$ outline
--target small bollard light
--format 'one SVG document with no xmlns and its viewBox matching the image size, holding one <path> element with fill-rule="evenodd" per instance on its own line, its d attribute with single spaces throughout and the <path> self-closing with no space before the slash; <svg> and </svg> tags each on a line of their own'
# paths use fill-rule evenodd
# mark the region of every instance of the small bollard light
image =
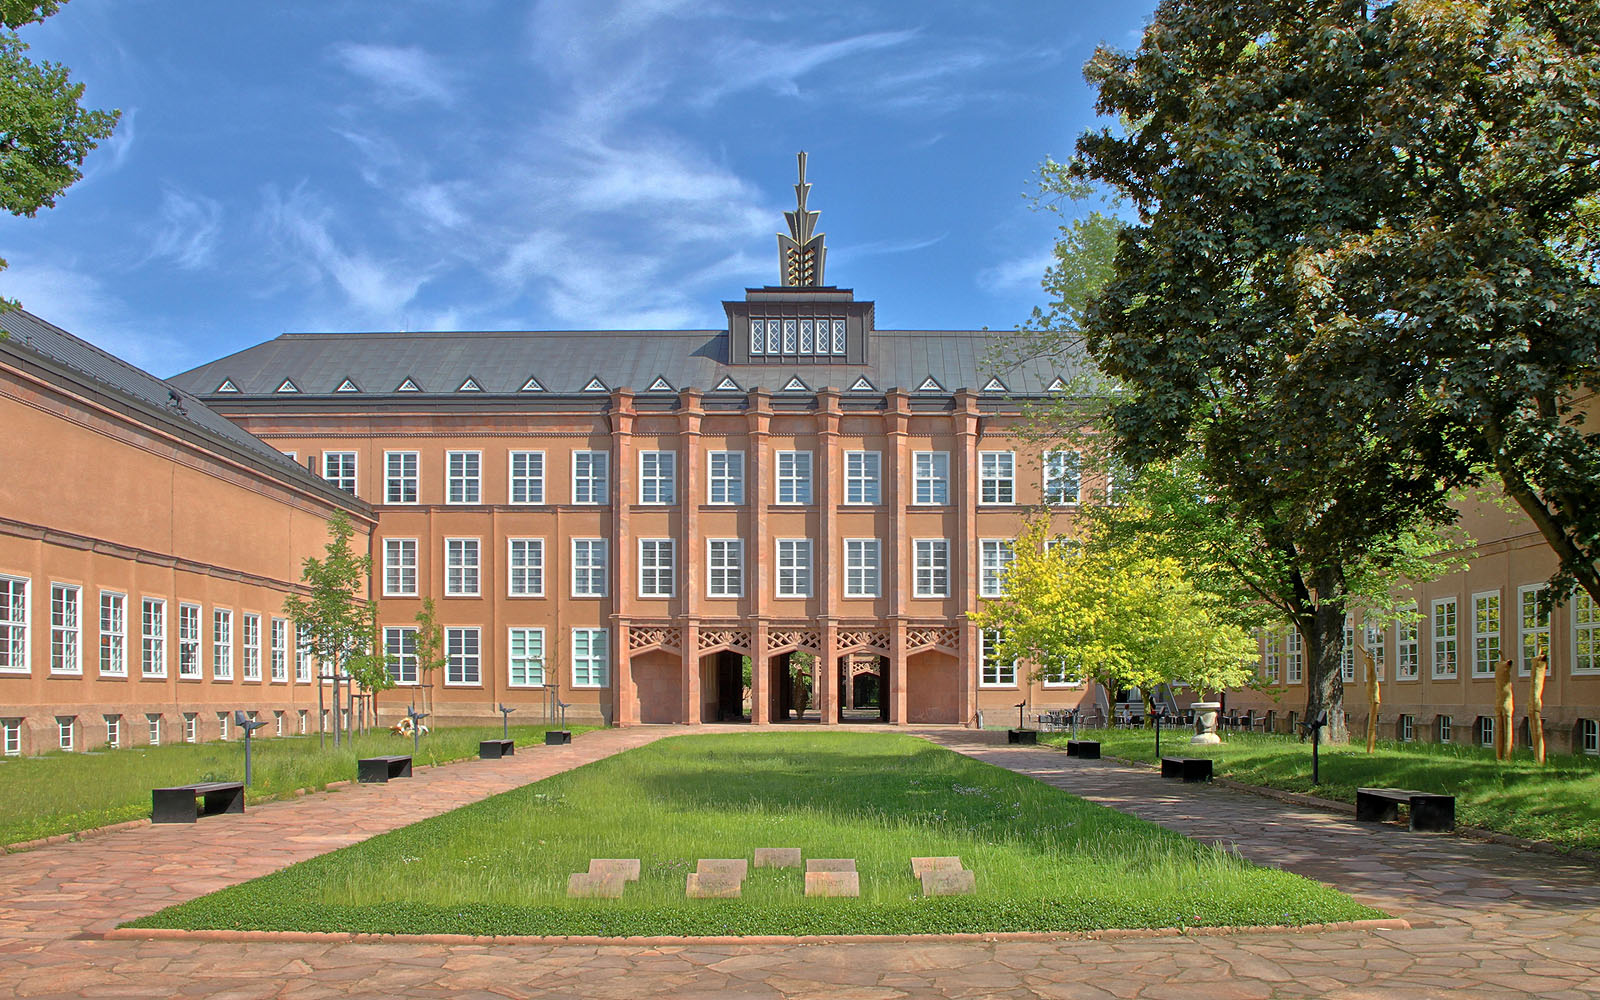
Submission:
<svg viewBox="0 0 1600 1000">
<path fill-rule="evenodd" d="M 252 735 L 255 730 L 266 725 L 265 720 L 259 721 L 251 721 L 244 711 L 236 709 L 234 713 L 234 723 L 244 732 L 245 776 L 245 784 L 248 788 L 252 783 Z"/>
<path fill-rule="evenodd" d="M 407 716 L 412 720 L 412 731 L 414 748 L 413 756 L 415 757 L 418 751 L 421 725 L 421 720 L 427 717 L 431 713 L 418 713 L 414 705 L 407 708 Z"/>
<path fill-rule="evenodd" d="M 1162 723 L 1166 716 L 1166 710 L 1165 706 L 1157 706 L 1153 708 L 1152 714 L 1155 722 L 1155 751 L 1158 761 L 1160 757 L 1160 751 L 1161 729 Z"/>
<path fill-rule="evenodd" d="M 1299 723 L 1300 727 L 1311 735 L 1313 746 L 1313 786 L 1320 784 L 1319 775 L 1319 754 L 1320 732 L 1328 723 L 1327 711 L 1322 711 L 1314 721 Z"/>
<path fill-rule="evenodd" d="M 509 714 L 513 713 L 516 709 L 508 707 L 502 703 L 498 705 L 498 710 L 502 713 L 503 719 L 503 738 L 509 739 L 508 726 L 508 720 Z"/>
</svg>

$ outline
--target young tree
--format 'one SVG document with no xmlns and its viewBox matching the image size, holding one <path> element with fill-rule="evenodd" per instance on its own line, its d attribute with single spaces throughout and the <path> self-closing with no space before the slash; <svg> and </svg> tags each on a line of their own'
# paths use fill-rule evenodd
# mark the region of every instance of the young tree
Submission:
<svg viewBox="0 0 1600 1000">
<path fill-rule="evenodd" d="M 438 621 L 433 597 L 423 597 L 421 609 L 414 618 L 418 625 L 415 643 L 419 683 L 424 691 L 424 709 L 428 714 L 433 714 L 432 684 L 429 679 L 429 674 L 446 669 L 448 663 L 443 629 Z"/>
<path fill-rule="evenodd" d="M 285 599 L 284 609 L 297 628 L 304 630 L 310 648 L 323 669 L 331 672 L 334 682 L 333 715 L 335 746 L 340 744 L 340 684 L 346 676 L 354 683 L 358 672 L 370 673 L 376 622 L 376 604 L 364 598 L 368 585 L 370 558 L 365 554 L 355 554 L 350 543 L 355 531 L 347 515 L 339 511 L 329 521 L 330 540 L 325 547 L 325 558 L 308 557 L 303 561 L 302 580 L 308 592 L 305 596 L 291 595 Z"/>
</svg>

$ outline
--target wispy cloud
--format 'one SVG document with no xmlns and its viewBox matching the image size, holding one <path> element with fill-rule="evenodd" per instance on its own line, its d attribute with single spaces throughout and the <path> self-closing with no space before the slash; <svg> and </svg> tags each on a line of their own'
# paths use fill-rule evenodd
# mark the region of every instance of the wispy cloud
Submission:
<svg viewBox="0 0 1600 1000">
<path fill-rule="evenodd" d="M 455 96 L 447 75 L 432 55 L 417 47 L 401 47 L 355 43 L 344 43 L 334 47 L 333 56 L 347 71 L 368 81 L 380 99 L 401 103 L 422 101 L 448 106 L 454 102 Z"/>
<path fill-rule="evenodd" d="M 159 227 L 151 243 L 150 258 L 167 258 L 182 269 L 193 270 L 210 264 L 222 229 L 222 205 L 216 200 L 200 195 L 186 194 L 175 189 L 168 189 L 163 196 Z"/>
<path fill-rule="evenodd" d="M 1055 257 L 1052 251 L 1044 251 L 1039 253 L 1015 257 L 981 270 L 978 276 L 978 282 L 981 286 L 1010 289 L 1039 286 L 1049 268 L 1055 264 Z"/>
<path fill-rule="evenodd" d="M 109 290 L 101 278 L 80 269 L 73 263 L 16 262 L 0 273 L 0 295 L 19 300 L 24 308 L 55 325 L 149 371 L 160 373 L 173 370 L 175 362 L 184 362 L 195 357 L 195 345 L 183 342 L 165 332 L 171 327 L 158 323 L 134 324 L 127 303 Z"/>
<path fill-rule="evenodd" d="M 344 295 L 347 304 L 366 325 L 391 325 L 429 279 L 427 271 L 400 261 L 383 261 L 361 252 L 344 250 L 332 233 L 332 211 L 302 187 L 283 196 L 272 190 L 267 191 L 264 219 L 268 233 L 278 239 L 285 253 L 313 266 L 317 275 L 331 280 Z"/>
<path fill-rule="evenodd" d="M 765 86 L 784 96 L 799 96 L 801 78 L 828 64 L 862 54 L 899 46 L 916 37 L 915 29 L 868 33 L 820 43 L 800 45 L 775 45 L 749 40 L 736 40 L 724 49 L 721 57 L 722 71 L 710 74 L 714 81 L 696 98 L 699 103 L 708 104 L 737 91 Z"/>
</svg>

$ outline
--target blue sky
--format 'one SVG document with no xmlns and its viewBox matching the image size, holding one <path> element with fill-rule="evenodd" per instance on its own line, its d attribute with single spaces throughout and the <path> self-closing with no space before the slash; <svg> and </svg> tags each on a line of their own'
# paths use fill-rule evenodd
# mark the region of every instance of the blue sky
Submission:
<svg viewBox="0 0 1600 1000">
<path fill-rule="evenodd" d="M 1066 156 L 1094 113 L 1080 67 L 1100 41 L 1131 48 L 1154 2 L 877 0 L 780 4 L 742 0 L 584 0 L 242 4 L 138 0 L 74 0 L 47 22 L 22 32 L 37 57 L 65 62 L 87 86 L 87 104 L 124 109 L 118 133 L 89 157 L 85 179 L 35 219 L 0 218 L 0 290 L 40 316 L 164 376 L 290 331 L 721 328 L 721 300 L 777 280 L 776 233 L 793 202 L 794 152 L 810 152 L 811 203 L 828 238 L 827 280 L 876 301 L 880 328 L 1013 328 L 1036 304 L 1057 221 L 1025 200 L 1042 159 Z"/>
</svg>

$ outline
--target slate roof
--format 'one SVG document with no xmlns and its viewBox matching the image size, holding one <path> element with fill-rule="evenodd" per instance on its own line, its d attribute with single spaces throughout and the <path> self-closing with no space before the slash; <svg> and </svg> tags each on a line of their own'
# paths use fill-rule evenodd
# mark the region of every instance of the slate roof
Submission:
<svg viewBox="0 0 1600 1000">
<path fill-rule="evenodd" d="M 1012 334 L 989 331 L 871 331 L 871 365 L 793 363 L 728 365 L 727 331 L 619 331 L 290 333 L 174 376 L 171 381 L 190 392 L 214 398 L 227 381 L 242 395 L 273 395 L 287 378 L 303 395 L 333 395 L 347 379 L 366 395 L 395 393 L 410 378 L 426 395 L 453 394 L 471 377 L 488 394 L 517 394 L 532 377 L 550 394 L 579 394 L 596 378 L 609 390 L 627 387 L 641 394 L 661 378 L 676 391 L 691 387 L 711 392 L 729 376 L 743 391 L 759 387 L 779 393 L 796 375 L 811 389 L 829 386 L 846 392 L 864 375 L 878 392 L 895 387 L 914 392 L 930 375 L 947 393 L 964 388 L 980 392 L 997 374 L 1010 395 L 1044 395 L 1057 377 L 1073 375 L 1038 363 L 998 372 L 987 363 L 992 346 Z"/>
</svg>

